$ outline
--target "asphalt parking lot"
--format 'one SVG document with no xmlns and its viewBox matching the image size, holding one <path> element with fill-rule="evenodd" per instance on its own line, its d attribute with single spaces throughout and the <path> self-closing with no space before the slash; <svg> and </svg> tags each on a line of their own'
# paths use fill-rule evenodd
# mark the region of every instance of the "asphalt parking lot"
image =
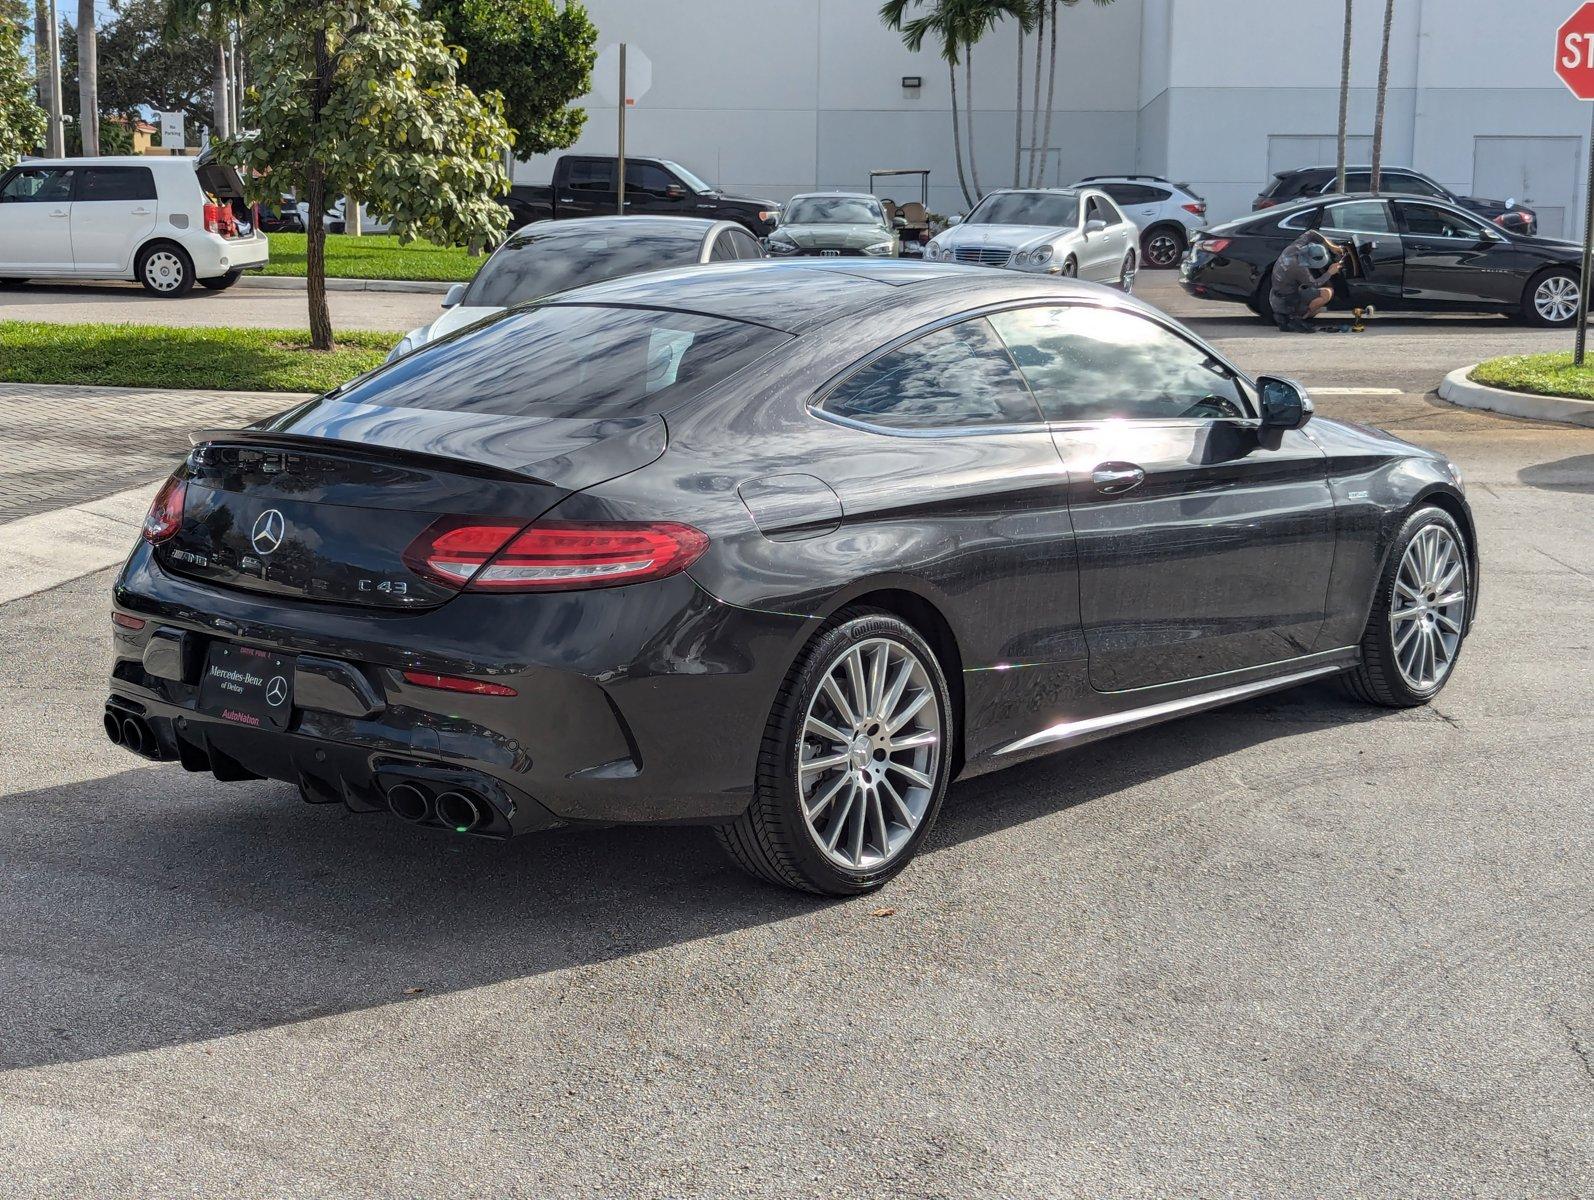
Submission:
<svg viewBox="0 0 1594 1200">
<path fill-rule="evenodd" d="M 305 804 L 277 783 L 226 784 L 133 760 L 101 734 L 108 572 L 0 605 L 0 754 L 0 1194 L 8 1196 L 1299 1196 L 1590 1196 L 1594 1182 L 1594 432 L 1452 409 L 1428 394 L 1452 366 L 1568 340 L 1489 318 L 1386 319 L 1365 335 L 1280 336 L 1239 309 L 1188 301 L 1161 275 L 1140 288 L 1251 370 L 1293 375 L 1314 389 L 1320 414 L 1374 422 L 1447 453 L 1463 467 L 1483 540 L 1482 615 L 1449 687 L 1428 709 L 1368 710 L 1312 685 L 955 785 L 926 853 L 880 895 L 834 904 L 761 887 L 732 869 L 700 829 L 563 832 L 503 846 L 429 838 L 389 819 Z M 179 445 L 182 413 L 161 415 Z"/>
</svg>

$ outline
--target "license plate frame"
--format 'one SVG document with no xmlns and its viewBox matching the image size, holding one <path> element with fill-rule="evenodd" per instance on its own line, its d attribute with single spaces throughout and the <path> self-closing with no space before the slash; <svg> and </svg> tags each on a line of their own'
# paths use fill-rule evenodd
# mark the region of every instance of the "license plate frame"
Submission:
<svg viewBox="0 0 1594 1200">
<path fill-rule="evenodd" d="M 217 641 L 210 644 L 199 686 L 198 706 L 200 713 L 244 727 L 286 730 L 291 715 L 294 687 L 295 657 L 230 642 Z"/>
</svg>

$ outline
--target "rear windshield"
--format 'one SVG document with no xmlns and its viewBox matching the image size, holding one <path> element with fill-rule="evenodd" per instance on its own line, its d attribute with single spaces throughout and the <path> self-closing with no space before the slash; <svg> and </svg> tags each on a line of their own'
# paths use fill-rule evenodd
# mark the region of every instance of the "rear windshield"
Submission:
<svg viewBox="0 0 1594 1200">
<path fill-rule="evenodd" d="M 645 271 L 699 262 L 706 227 L 668 228 L 629 225 L 623 230 L 614 228 L 569 232 L 553 228 L 521 231 L 508 239 L 485 263 L 467 289 L 462 303 L 468 306 L 504 307 L 535 300 L 569 289 Z"/>
<path fill-rule="evenodd" d="M 986 224 L 1066 227 L 1077 224 L 1078 198 L 1072 195 L 1038 192 L 1008 192 L 993 194 L 981 202 L 969 215 L 966 220 L 969 224 Z"/>
<path fill-rule="evenodd" d="M 542 418 L 622 418 L 662 413 L 703 392 L 791 337 L 763 327 L 704 315 L 649 309 L 551 305 L 512 311 L 406 356 L 336 394 L 347 403 Z"/>
</svg>

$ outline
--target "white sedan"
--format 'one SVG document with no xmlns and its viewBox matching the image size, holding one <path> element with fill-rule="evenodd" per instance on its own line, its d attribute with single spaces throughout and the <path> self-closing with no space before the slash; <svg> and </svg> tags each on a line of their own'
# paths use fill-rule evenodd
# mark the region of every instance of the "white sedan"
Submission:
<svg viewBox="0 0 1594 1200">
<path fill-rule="evenodd" d="M 1066 189 L 1005 189 L 987 194 L 965 218 L 933 237 L 925 248 L 925 260 L 967 263 L 1110 283 L 1131 292 L 1138 267 L 1139 230 L 1104 192 L 1087 187 Z"/>
</svg>

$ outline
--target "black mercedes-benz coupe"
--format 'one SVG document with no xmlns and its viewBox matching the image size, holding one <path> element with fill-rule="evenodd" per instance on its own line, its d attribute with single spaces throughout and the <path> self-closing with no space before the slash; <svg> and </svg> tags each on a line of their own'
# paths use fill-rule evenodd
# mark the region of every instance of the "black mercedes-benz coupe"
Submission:
<svg viewBox="0 0 1594 1200">
<path fill-rule="evenodd" d="M 1166 316 L 1114 290 L 1067 280 L 933 263 L 810 262 L 703 265 L 598 285 L 504 313 L 254 427 L 205 433 L 158 496 L 114 591 L 114 665 L 104 723 L 111 739 L 138 753 L 231 780 L 266 777 L 295 783 L 306 797 L 497 838 L 565 823 L 690 822 L 712 825 L 738 863 L 771 881 L 833 895 L 867 891 L 893 876 L 924 841 L 951 780 L 1315 678 L 1338 676 L 1364 701 L 1397 707 L 1426 703 L 1450 677 L 1477 604 L 1478 553 L 1457 470 L 1442 457 L 1373 429 L 1319 419 L 1294 383 L 1244 375 Z"/>
<path fill-rule="evenodd" d="M 1272 269 L 1284 248 L 1312 228 L 1353 249 L 1344 273 L 1333 281 L 1337 307 L 1370 306 L 1389 311 L 1472 312 L 1505 314 L 1544 326 L 1570 326 L 1579 310 L 1582 247 L 1574 243 L 1530 236 L 1502 229 L 1445 201 L 1400 196 L 1334 195 L 1265 210 L 1207 230 L 1195 238 L 1181 266 L 1181 286 L 1197 298 L 1240 301 L 1270 318 L 1268 299 Z"/>
</svg>

